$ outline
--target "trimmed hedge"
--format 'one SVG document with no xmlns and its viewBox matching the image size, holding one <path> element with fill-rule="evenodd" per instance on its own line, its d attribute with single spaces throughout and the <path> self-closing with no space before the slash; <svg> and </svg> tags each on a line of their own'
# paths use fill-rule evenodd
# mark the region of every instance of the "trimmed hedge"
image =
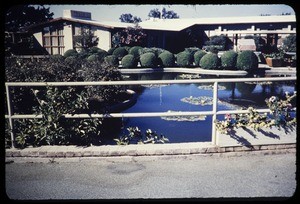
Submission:
<svg viewBox="0 0 300 204">
<path fill-rule="evenodd" d="M 256 55 L 253 51 L 247 50 L 239 53 L 237 57 L 237 61 L 236 66 L 238 70 L 251 71 L 255 71 L 253 70 L 258 69 L 258 59 Z"/>
<path fill-rule="evenodd" d="M 149 53 L 145 53 L 140 56 L 140 60 L 142 68 L 143 67 L 150 67 L 152 68 L 157 66 L 157 58 L 155 54 L 151 52 L 147 52 Z"/>
<path fill-rule="evenodd" d="M 66 58 L 72 56 L 77 56 L 78 54 L 78 52 L 74 49 L 70 49 L 68 50 L 64 53 L 64 57 Z"/>
<path fill-rule="evenodd" d="M 117 48 L 113 47 L 111 48 L 107 51 L 108 55 L 112 55 L 114 50 Z"/>
<path fill-rule="evenodd" d="M 200 63 L 200 67 L 204 69 L 218 69 L 220 65 L 220 60 L 217 54 L 211 53 L 209 53 L 205 55 L 201 58 Z"/>
<path fill-rule="evenodd" d="M 140 56 L 139 51 L 140 49 L 144 49 L 140 46 L 135 46 L 131 48 L 130 49 L 128 53 L 133 55 L 136 59 Z"/>
<path fill-rule="evenodd" d="M 126 54 L 127 56 L 128 52 L 125 47 L 120 47 L 116 48 L 113 52 L 113 56 L 114 54 L 120 61 Z"/>
<path fill-rule="evenodd" d="M 99 56 L 97 54 L 93 54 L 88 57 L 87 58 L 88 61 L 95 61 L 99 60 Z"/>
<path fill-rule="evenodd" d="M 198 50 L 198 51 L 194 53 L 194 62 L 196 66 L 199 66 L 200 61 L 203 56 L 207 54 L 208 53 L 202 50 Z"/>
<path fill-rule="evenodd" d="M 122 58 L 122 59 L 121 63 L 123 68 L 128 68 L 137 67 L 137 61 L 135 59 L 134 55 L 130 54 L 127 55 Z"/>
<path fill-rule="evenodd" d="M 158 57 L 158 62 L 160 66 L 165 67 L 173 67 L 175 63 L 175 59 L 174 54 L 168 51 L 165 51 L 161 53 Z"/>
<path fill-rule="evenodd" d="M 97 54 L 99 58 L 99 60 L 102 60 L 109 54 L 104 50 L 101 49 L 97 51 Z"/>
<path fill-rule="evenodd" d="M 225 69 L 234 69 L 235 71 L 236 67 L 237 58 L 238 54 L 235 51 L 231 50 L 232 51 L 228 51 L 224 52 L 224 53 L 221 57 L 221 66 Z"/>
<path fill-rule="evenodd" d="M 107 64 L 111 66 L 118 67 L 119 63 L 119 62 L 118 58 L 114 55 L 109 55 L 105 57 L 104 60 Z"/>
<path fill-rule="evenodd" d="M 182 67 L 190 67 L 193 63 L 193 56 L 188 52 L 185 51 L 178 53 L 176 57 L 177 62 L 177 66 Z"/>
</svg>

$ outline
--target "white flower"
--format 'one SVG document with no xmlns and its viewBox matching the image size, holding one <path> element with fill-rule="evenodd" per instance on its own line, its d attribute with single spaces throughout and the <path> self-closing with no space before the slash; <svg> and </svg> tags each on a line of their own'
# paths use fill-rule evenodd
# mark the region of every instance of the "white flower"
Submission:
<svg viewBox="0 0 300 204">
<path fill-rule="evenodd" d="M 274 102 L 278 99 L 277 98 L 276 96 L 272 96 L 271 98 L 270 96 L 269 102 L 273 103 Z"/>
</svg>

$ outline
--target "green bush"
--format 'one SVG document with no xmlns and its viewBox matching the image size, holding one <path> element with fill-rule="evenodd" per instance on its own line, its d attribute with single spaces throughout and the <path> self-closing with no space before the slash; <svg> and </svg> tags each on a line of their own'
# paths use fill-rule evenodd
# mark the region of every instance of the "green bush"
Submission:
<svg viewBox="0 0 300 204">
<path fill-rule="evenodd" d="M 70 49 L 68 50 L 64 53 L 64 57 L 77 56 L 78 52 L 74 49 Z"/>
<path fill-rule="evenodd" d="M 116 67 L 119 65 L 119 61 L 118 58 L 114 55 L 109 55 L 105 57 L 104 60 L 108 65 Z"/>
<path fill-rule="evenodd" d="M 100 50 L 102 50 L 100 48 L 96 47 L 93 47 L 89 48 L 88 52 L 92 54 L 94 54 L 98 52 Z"/>
<path fill-rule="evenodd" d="M 135 46 L 131 48 L 130 49 L 128 53 L 133 55 L 136 59 L 139 57 L 139 50 L 144 48 L 140 47 L 142 46 Z"/>
<path fill-rule="evenodd" d="M 224 53 L 221 57 L 221 66 L 226 69 L 236 69 L 236 63 L 238 54 L 235 51 L 231 50 L 232 51 L 228 51 L 224 52 Z"/>
<path fill-rule="evenodd" d="M 131 48 L 130 46 L 124 46 L 124 48 L 125 48 L 128 53 Z"/>
<path fill-rule="evenodd" d="M 209 53 L 205 55 L 201 58 L 200 63 L 200 67 L 204 69 L 218 69 L 220 64 L 220 60 L 217 54 L 211 53 Z"/>
<path fill-rule="evenodd" d="M 121 60 L 124 56 L 128 54 L 128 52 L 125 47 L 120 47 L 116 48 L 113 52 L 113 56 L 114 55 L 119 59 L 117 60 Z"/>
<path fill-rule="evenodd" d="M 195 52 L 194 55 L 194 62 L 196 66 L 199 66 L 200 61 L 203 56 L 207 54 L 208 53 L 202 50 L 199 50 Z"/>
<path fill-rule="evenodd" d="M 283 39 L 283 50 L 286 52 L 296 52 L 296 35 L 294 34 L 292 34 Z"/>
<path fill-rule="evenodd" d="M 238 70 L 251 71 L 252 71 L 258 68 L 258 59 L 254 52 L 249 50 L 245 50 L 247 51 L 240 52 L 237 57 L 237 61 L 236 66 Z"/>
<path fill-rule="evenodd" d="M 160 66 L 165 67 L 173 67 L 175 63 L 175 58 L 173 54 L 174 53 L 172 53 L 168 51 L 165 51 L 161 53 L 158 57 L 158 62 Z"/>
<path fill-rule="evenodd" d="M 140 55 L 151 52 L 152 54 L 153 52 L 156 56 L 157 58 L 162 52 L 166 51 L 165 50 L 161 48 L 152 47 L 150 48 L 143 48 L 139 50 L 139 55 Z"/>
<path fill-rule="evenodd" d="M 99 58 L 97 54 L 93 54 L 88 57 L 87 58 L 88 61 L 95 61 L 99 60 Z"/>
<path fill-rule="evenodd" d="M 114 50 L 117 48 L 113 47 L 111 48 L 107 51 L 108 55 L 112 55 Z"/>
<path fill-rule="evenodd" d="M 157 58 L 155 54 L 154 53 L 148 52 L 149 53 L 145 53 L 140 56 L 140 60 L 142 68 L 143 67 L 152 67 L 152 68 L 157 66 Z"/>
<path fill-rule="evenodd" d="M 100 49 L 97 51 L 97 54 L 99 58 L 99 60 L 103 61 L 102 60 L 109 54 L 104 50 Z"/>
<path fill-rule="evenodd" d="M 136 61 L 134 56 L 130 54 L 127 55 L 122 58 L 122 59 L 121 63 L 123 68 L 128 68 L 137 67 L 137 61 Z"/>
<path fill-rule="evenodd" d="M 177 66 L 182 67 L 190 67 L 193 63 L 193 56 L 188 52 L 185 51 L 178 53 L 176 57 L 177 62 Z"/>
</svg>

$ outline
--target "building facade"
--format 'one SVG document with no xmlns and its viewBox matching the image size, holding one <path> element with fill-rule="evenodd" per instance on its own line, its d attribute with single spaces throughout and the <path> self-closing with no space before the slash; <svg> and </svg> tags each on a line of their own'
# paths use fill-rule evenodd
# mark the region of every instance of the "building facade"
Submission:
<svg viewBox="0 0 300 204">
<path fill-rule="evenodd" d="M 187 47 L 202 47 L 207 39 L 215 35 L 226 35 L 231 39 L 235 48 L 238 44 L 238 40 L 248 35 L 257 35 L 262 37 L 268 44 L 275 45 L 281 45 L 284 38 L 289 35 L 296 33 L 296 19 L 295 15 L 284 15 L 280 16 L 266 16 L 244 17 L 205 18 L 181 19 L 156 19 L 152 18 L 138 24 L 147 33 L 147 47 L 160 47 L 171 51 L 175 53 L 181 51 Z M 81 35 L 83 29 L 90 29 L 98 39 L 98 47 L 106 51 L 112 47 L 112 38 L 113 34 L 127 27 L 133 27 L 135 24 L 116 22 L 100 22 L 92 20 L 91 13 L 71 10 L 65 10 L 62 17 L 51 20 L 47 22 L 29 27 L 29 31 L 32 33 L 41 49 L 43 49 L 49 54 L 62 54 L 69 49 L 81 49 L 74 41 L 74 36 Z"/>
</svg>

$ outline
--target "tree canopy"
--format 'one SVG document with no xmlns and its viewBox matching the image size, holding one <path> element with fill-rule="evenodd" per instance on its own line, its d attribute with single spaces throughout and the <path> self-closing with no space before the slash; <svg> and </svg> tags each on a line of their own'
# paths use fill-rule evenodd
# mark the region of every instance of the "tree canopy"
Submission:
<svg viewBox="0 0 300 204">
<path fill-rule="evenodd" d="M 142 21 L 141 18 L 140 18 L 136 16 L 131 15 L 133 14 L 127 13 L 126 14 L 122 14 L 119 19 L 121 22 L 130 23 L 138 23 Z"/>
<path fill-rule="evenodd" d="M 49 20 L 53 19 L 53 12 L 50 12 L 50 8 L 46 8 L 45 6 L 41 5 L 18 5 L 11 7 L 6 11 L 5 16 L 5 31 L 11 32 L 24 31 L 26 27 L 32 25 L 48 21 Z"/>
<path fill-rule="evenodd" d="M 157 8 L 150 10 L 150 11 L 148 15 L 150 17 L 156 18 L 160 18 L 160 15 L 163 19 L 172 19 L 179 18 L 179 15 L 172 10 L 168 11 L 167 12 L 166 8 L 163 8 L 162 11 L 162 17 L 161 14 L 161 13 L 158 8 Z"/>
</svg>

